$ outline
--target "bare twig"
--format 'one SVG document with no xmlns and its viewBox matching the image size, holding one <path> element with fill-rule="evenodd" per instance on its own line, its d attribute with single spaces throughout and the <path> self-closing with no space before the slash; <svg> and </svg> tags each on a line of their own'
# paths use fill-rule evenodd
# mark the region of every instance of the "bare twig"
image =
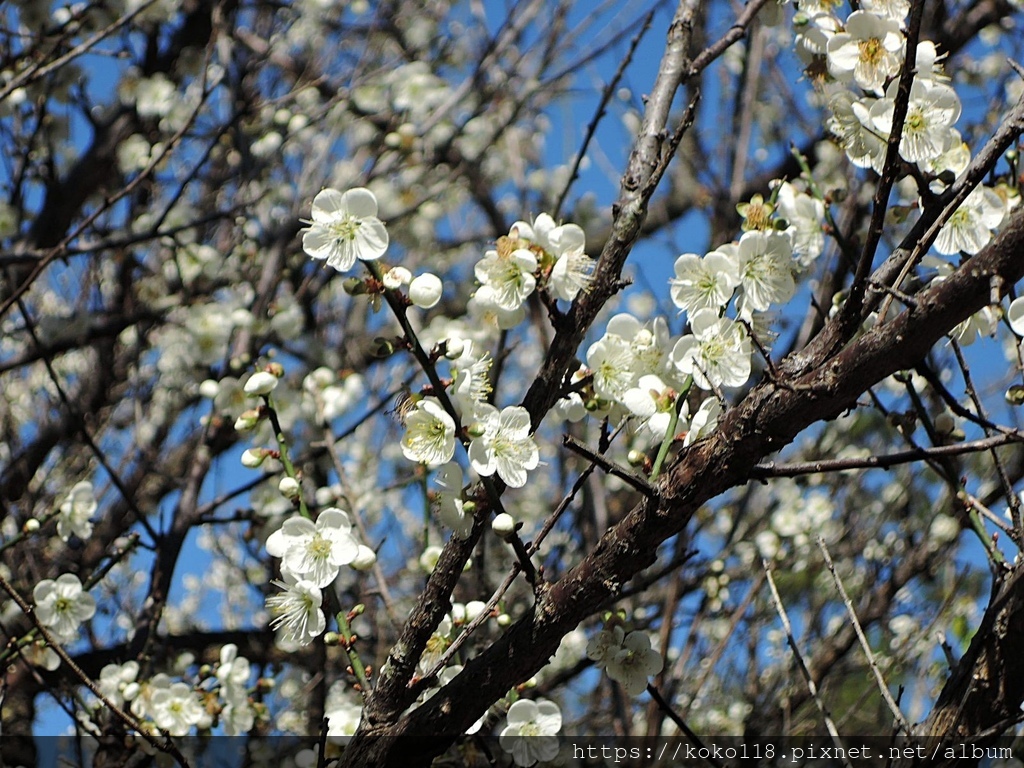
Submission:
<svg viewBox="0 0 1024 768">
<path fill-rule="evenodd" d="M 892 696 L 886 683 L 858 619 L 853 604 L 846 591 L 838 574 L 824 539 L 819 536 L 817 542 L 838 592 L 843 602 L 877 683 L 880 693 L 887 704 L 900 730 L 909 734 L 909 725 Z"/>
<path fill-rule="evenodd" d="M 853 768 L 846 756 L 846 751 L 833 720 L 818 692 L 817 687 L 807 667 L 792 631 L 792 627 L 780 597 L 772 575 L 770 565 L 767 560 L 762 560 L 763 567 L 770 590 L 773 603 L 783 625 L 789 645 L 812 698 L 817 706 L 834 744 L 838 748 L 844 764 L 849 768 Z"/>
</svg>

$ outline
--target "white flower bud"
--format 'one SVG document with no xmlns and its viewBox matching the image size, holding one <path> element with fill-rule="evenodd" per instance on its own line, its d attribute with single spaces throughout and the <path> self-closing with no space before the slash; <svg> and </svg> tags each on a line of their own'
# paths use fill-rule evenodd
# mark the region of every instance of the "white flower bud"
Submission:
<svg viewBox="0 0 1024 768">
<path fill-rule="evenodd" d="M 409 286 L 409 297 L 413 304 L 420 308 L 427 309 L 434 307 L 440 300 L 443 290 L 443 283 L 436 275 L 425 273 L 414 278 Z"/>
<path fill-rule="evenodd" d="M 410 283 L 412 276 L 410 271 L 406 267 L 396 266 L 384 273 L 382 277 L 382 282 L 386 288 L 394 290 Z"/>
<path fill-rule="evenodd" d="M 279 490 L 282 495 L 290 500 L 293 500 L 298 498 L 301 492 L 300 485 L 298 481 L 294 478 L 286 476 L 279 481 Z"/>
<path fill-rule="evenodd" d="M 515 521 L 512 516 L 506 513 L 501 513 L 496 516 L 492 522 L 492 530 L 503 539 L 508 540 L 515 533 L 516 527 Z"/>
<path fill-rule="evenodd" d="M 241 455 L 241 463 L 244 467 L 252 469 L 258 468 L 262 464 L 266 457 L 264 449 L 248 449 Z"/>
<path fill-rule="evenodd" d="M 234 425 L 235 431 L 246 431 L 254 429 L 260 419 L 259 411 L 255 409 L 248 409 L 238 416 Z"/>
<path fill-rule="evenodd" d="M 250 396 L 255 396 L 266 395 L 275 389 L 278 384 L 278 378 L 269 372 L 264 371 L 260 371 L 255 373 L 249 378 L 244 387 L 245 393 Z"/>
<path fill-rule="evenodd" d="M 484 612 L 486 605 L 483 601 L 475 600 L 466 604 L 466 618 L 469 622 L 475 620 L 480 614 Z"/>
<path fill-rule="evenodd" d="M 24 522 L 23 529 L 25 533 L 32 533 L 39 530 L 40 526 L 40 521 L 35 518 L 30 518 Z"/>
<path fill-rule="evenodd" d="M 206 399 L 214 399 L 220 391 L 220 383 L 211 379 L 207 379 L 202 382 L 199 387 L 199 394 Z"/>
<path fill-rule="evenodd" d="M 358 571 L 367 571 L 376 563 L 377 557 L 375 553 L 372 549 L 365 545 L 360 544 L 358 548 L 358 552 L 356 556 L 350 564 L 352 568 Z"/>
<path fill-rule="evenodd" d="M 456 360 L 462 356 L 466 348 L 466 341 L 458 337 L 454 337 L 447 340 L 445 351 L 445 357 L 450 360 Z"/>
<path fill-rule="evenodd" d="M 437 564 L 441 554 L 441 548 L 438 546 L 431 546 L 426 548 L 419 558 L 419 564 L 425 573 L 432 573 Z"/>
</svg>

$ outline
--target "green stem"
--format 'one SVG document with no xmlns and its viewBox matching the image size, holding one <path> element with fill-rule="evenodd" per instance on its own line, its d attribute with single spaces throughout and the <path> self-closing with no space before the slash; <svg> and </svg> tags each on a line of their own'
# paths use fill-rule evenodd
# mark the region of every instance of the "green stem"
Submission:
<svg viewBox="0 0 1024 768">
<path fill-rule="evenodd" d="M 272 425 L 281 461 L 287 476 L 299 482 L 296 471 L 289 457 L 287 441 L 276 412 L 271 395 L 267 394 L 263 396 L 268 412 L 268 417 Z M 301 492 L 299 498 L 299 511 L 302 516 L 308 519 L 312 518 Z"/>
<path fill-rule="evenodd" d="M 364 698 L 369 694 L 370 688 L 364 664 L 354 646 L 354 637 L 348 619 L 348 614 L 341 610 L 336 616 L 341 637 L 341 643 L 345 651 L 354 674 L 362 690 L 362 694 Z M 362 606 L 357 606 L 357 610 Z"/>
<path fill-rule="evenodd" d="M 653 482 L 659 475 L 671 445 L 675 438 L 675 432 L 678 425 L 680 411 L 685 402 L 693 382 L 692 376 L 688 376 L 684 383 L 681 391 L 676 399 L 671 412 L 670 422 L 649 476 L 649 481 Z"/>
</svg>

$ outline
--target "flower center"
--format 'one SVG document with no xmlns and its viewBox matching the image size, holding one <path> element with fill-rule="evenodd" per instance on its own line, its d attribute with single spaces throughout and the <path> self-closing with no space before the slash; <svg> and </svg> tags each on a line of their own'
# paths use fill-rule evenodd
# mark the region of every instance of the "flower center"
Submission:
<svg viewBox="0 0 1024 768">
<path fill-rule="evenodd" d="M 349 215 L 340 221 L 331 224 L 330 229 L 335 238 L 338 243 L 354 240 L 358 229 L 361 224 L 360 220 Z"/>
<path fill-rule="evenodd" d="M 309 545 L 308 549 L 309 553 L 314 559 L 323 560 L 329 557 L 332 547 L 332 542 L 324 537 L 318 531 L 314 536 Z"/>
<path fill-rule="evenodd" d="M 877 64 L 883 57 L 884 49 L 879 38 L 870 38 L 860 42 L 859 47 L 860 57 L 863 62 L 871 64 Z"/>
</svg>

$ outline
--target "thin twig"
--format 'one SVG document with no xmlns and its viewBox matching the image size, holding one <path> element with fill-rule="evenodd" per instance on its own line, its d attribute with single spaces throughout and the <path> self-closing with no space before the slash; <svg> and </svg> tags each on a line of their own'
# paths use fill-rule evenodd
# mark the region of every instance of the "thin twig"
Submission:
<svg viewBox="0 0 1024 768">
<path fill-rule="evenodd" d="M 948 445 L 941 445 L 928 448 L 919 448 L 882 455 L 779 464 L 772 462 L 759 464 L 752 468 L 750 476 L 754 479 L 764 479 L 782 477 L 795 477 L 801 475 L 859 469 L 879 468 L 886 469 L 897 465 L 939 457 L 947 457 L 986 451 L 1005 445 L 1024 442 L 1024 434 L 1013 432 L 987 438 Z"/>
<path fill-rule="evenodd" d="M 843 762 L 846 768 L 853 768 L 846 756 L 846 751 L 833 720 L 824 703 L 819 695 L 817 687 L 808 669 L 792 632 L 792 627 L 780 597 L 772 575 L 769 562 L 765 559 L 762 563 L 770 590 L 773 603 L 785 630 L 788 642 L 811 696 L 818 708 L 833 742 L 843 757 Z"/>
<path fill-rule="evenodd" d="M 702 750 L 709 756 L 701 758 L 715 768 L 722 768 L 722 764 L 716 760 L 697 735 L 673 709 L 653 684 L 648 683 L 646 690 L 659 707 L 674 723 L 698 751 Z"/>
<path fill-rule="evenodd" d="M 610 460 L 602 454 L 595 452 L 570 434 L 564 434 L 563 439 L 563 445 L 571 450 L 587 459 L 607 473 L 621 479 L 635 489 L 649 498 L 657 498 L 657 492 L 653 486 L 644 478 L 637 473 L 627 469 Z"/>
<path fill-rule="evenodd" d="M 909 725 L 891 694 L 864 633 L 851 600 L 846 591 L 838 574 L 824 539 L 818 535 L 817 542 L 837 590 L 840 595 L 877 683 L 880 692 L 890 709 L 900 729 L 905 733 L 910 733 Z"/>
</svg>

